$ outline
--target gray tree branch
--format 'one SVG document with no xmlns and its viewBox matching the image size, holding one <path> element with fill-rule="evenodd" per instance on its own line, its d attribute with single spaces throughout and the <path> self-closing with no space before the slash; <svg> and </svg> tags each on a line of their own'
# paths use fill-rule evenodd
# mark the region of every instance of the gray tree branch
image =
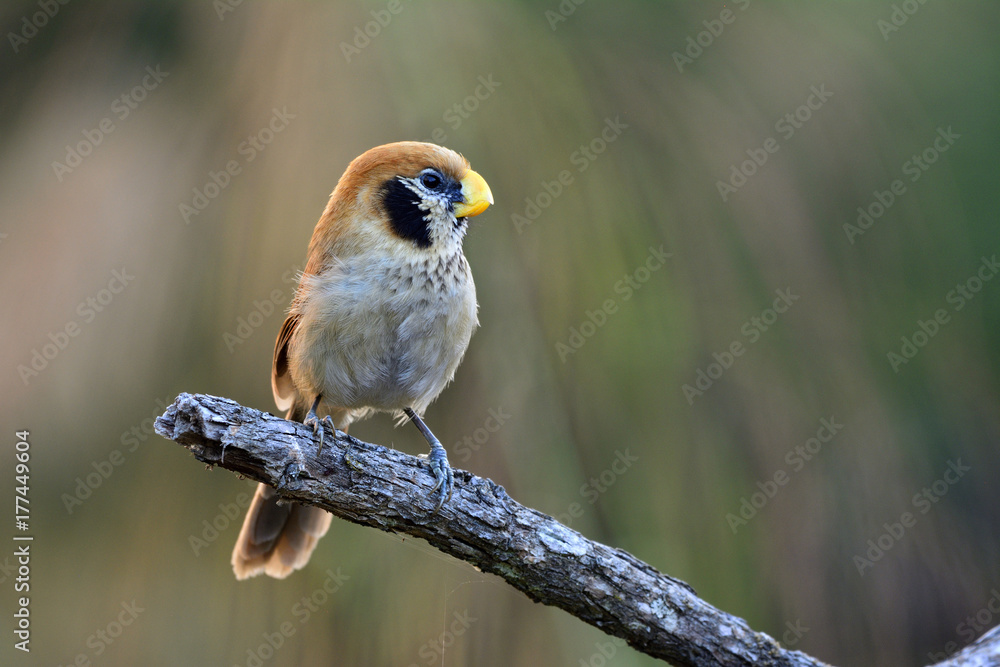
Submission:
<svg viewBox="0 0 1000 667">
<path fill-rule="evenodd" d="M 433 514 L 433 476 L 419 458 L 339 433 L 335 439 L 328 431 L 322 452 L 317 454 L 317 440 L 310 427 L 243 406 L 226 398 L 182 393 L 156 422 L 156 432 L 188 448 L 197 459 L 273 486 L 286 499 L 317 506 L 351 522 L 424 539 L 439 550 L 498 576 L 533 600 L 562 609 L 647 654 L 683 666 L 728 666 L 820 667 L 825 664 L 800 652 L 783 649 L 772 637 L 752 630 L 744 620 L 726 613 L 701 600 L 687 584 L 663 574 L 628 553 L 588 539 L 546 515 L 517 503 L 492 481 L 456 469 L 454 493 L 437 514 Z M 998 663 L 1000 635 L 991 631 L 977 642 L 938 667 L 965 667 Z M 348 448 L 353 465 L 344 461 Z"/>
</svg>

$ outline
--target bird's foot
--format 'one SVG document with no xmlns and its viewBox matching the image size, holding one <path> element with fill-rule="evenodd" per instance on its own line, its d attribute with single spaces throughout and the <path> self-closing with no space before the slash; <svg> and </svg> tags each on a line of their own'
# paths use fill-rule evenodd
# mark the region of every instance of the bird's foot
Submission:
<svg viewBox="0 0 1000 667">
<path fill-rule="evenodd" d="M 433 442 L 429 453 L 426 458 L 427 464 L 436 481 L 435 485 L 431 491 L 435 493 L 437 500 L 434 511 L 435 515 L 439 511 L 445 502 L 451 498 L 454 482 L 454 475 L 453 470 L 449 463 L 445 449 L 437 442 Z"/>
<path fill-rule="evenodd" d="M 411 408 L 404 408 L 403 412 L 414 424 L 430 445 L 430 452 L 420 458 L 425 458 L 428 466 L 436 481 L 435 485 L 432 490 L 438 498 L 433 514 L 437 513 L 441 508 L 446 500 L 450 499 L 452 494 L 454 481 L 454 473 L 448 461 L 447 454 L 440 442 L 427 427 L 418 414 Z"/>
<path fill-rule="evenodd" d="M 336 429 L 330 415 L 326 415 L 321 419 L 316 415 L 315 406 L 308 413 L 306 417 L 302 422 L 306 425 L 312 427 L 314 434 L 318 434 L 319 442 L 317 449 L 317 457 L 322 451 L 324 440 L 324 426 L 329 426 L 336 440 Z"/>
</svg>

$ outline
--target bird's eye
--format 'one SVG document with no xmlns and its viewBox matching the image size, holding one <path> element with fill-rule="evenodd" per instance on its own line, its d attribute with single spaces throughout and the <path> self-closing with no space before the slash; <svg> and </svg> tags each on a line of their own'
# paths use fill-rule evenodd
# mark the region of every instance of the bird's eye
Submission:
<svg viewBox="0 0 1000 667">
<path fill-rule="evenodd" d="M 442 184 L 442 178 L 437 173 L 431 172 L 426 172 L 420 176 L 420 181 L 423 186 L 429 190 L 437 190 Z"/>
</svg>

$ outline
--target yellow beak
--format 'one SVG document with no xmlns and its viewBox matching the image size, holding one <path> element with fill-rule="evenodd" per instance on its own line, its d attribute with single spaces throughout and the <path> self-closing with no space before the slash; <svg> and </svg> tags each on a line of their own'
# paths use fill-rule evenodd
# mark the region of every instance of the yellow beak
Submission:
<svg viewBox="0 0 1000 667">
<path fill-rule="evenodd" d="M 494 203 L 493 196 L 487 183 L 478 173 L 470 169 L 466 173 L 464 177 L 460 182 L 462 186 L 463 201 L 455 204 L 454 211 L 457 218 L 473 216 L 480 214 L 490 205 Z"/>
</svg>

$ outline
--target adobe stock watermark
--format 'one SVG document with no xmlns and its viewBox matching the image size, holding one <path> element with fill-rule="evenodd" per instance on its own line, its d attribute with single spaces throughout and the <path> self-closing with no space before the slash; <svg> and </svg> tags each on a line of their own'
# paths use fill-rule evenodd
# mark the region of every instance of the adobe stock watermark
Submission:
<svg viewBox="0 0 1000 667">
<path fill-rule="evenodd" d="M 942 327 L 952 321 L 952 313 L 960 311 L 995 277 L 1000 269 L 1000 264 L 995 254 L 988 258 L 983 256 L 977 270 L 967 279 L 957 284 L 946 295 L 945 300 L 951 307 L 951 314 L 947 308 L 937 308 L 928 320 L 918 319 L 914 332 L 909 336 L 900 336 L 901 345 L 898 351 L 892 350 L 887 353 L 887 359 L 894 372 L 898 373 L 901 367 L 909 363 L 940 331 Z"/>
<path fill-rule="evenodd" d="M 1000 591 L 995 587 L 990 590 L 990 597 L 983 607 L 973 614 L 968 616 L 956 626 L 955 632 L 960 638 L 962 643 L 951 641 L 946 643 L 942 652 L 928 652 L 928 658 L 934 663 L 945 660 L 953 655 L 963 646 L 970 643 L 986 631 L 994 626 L 1000 612 Z"/>
<path fill-rule="evenodd" d="M 704 368 L 698 367 L 693 385 L 689 383 L 682 385 L 681 389 L 689 405 L 693 405 L 695 398 L 703 395 L 734 365 L 735 361 L 745 353 L 748 345 L 756 343 L 801 296 L 791 293 L 790 287 L 774 290 L 777 295 L 771 307 L 764 310 L 758 315 L 750 318 L 738 329 L 746 341 L 745 345 L 742 339 L 737 338 L 722 352 L 713 353 L 713 361 Z"/>
<path fill-rule="evenodd" d="M 235 327 L 232 332 L 228 331 L 223 333 L 222 338 L 231 355 L 237 348 L 244 343 L 275 313 L 282 314 L 298 283 L 301 270 L 301 265 L 293 265 L 282 274 L 281 279 L 282 284 L 288 286 L 283 289 L 275 288 L 263 299 L 253 301 L 253 308 L 245 315 L 237 316 Z"/>
<path fill-rule="evenodd" d="M 463 463 L 468 462 L 474 453 L 479 451 L 502 426 L 511 418 L 510 414 L 505 413 L 502 406 L 495 409 L 490 408 L 482 426 L 477 428 L 469 435 L 464 435 L 463 440 L 454 444 L 452 451 L 456 459 Z"/>
<path fill-rule="evenodd" d="M 233 13 L 241 4 L 242 6 L 244 0 L 213 0 L 212 5 L 220 21 L 224 21 L 228 13 Z"/>
<path fill-rule="evenodd" d="M 68 348 L 74 338 L 80 334 L 84 326 L 93 322 L 134 279 L 134 275 L 128 273 L 126 267 L 111 271 L 111 277 L 106 286 L 94 294 L 81 301 L 75 310 L 80 319 L 71 319 L 54 333 L 50 332 L 46 335 L 49 341 L 31 350 L 30 359 L 27 364 L 17 364 L 16 369 L 21 380 L 26 387 L 37 377 L 64 351 Z"/>
<path fill-rule="evenodd" d="M 342 54 L 348 63 L 370 45 L 392 21 L 394 17 L 401 13 L 404 8 L 401 0 L 389 0 L 384 9 L 370 10 L 373 20 L 366 23 L 362 26 L 355 26 L 354 35 L 352 42 L 341 41 L 339 46 Z"/>
<path fill-rule="evenodd" d="M 246 510 L 250 506 L 253 494 L 241 491 L 232 502 L 218 504 L 219 511 L 213 518 L 203 520 L 200 527 L 200 532 L 190 534 L 188 539 L 189 545 L 196 557 L 200 556 L 201 552 L 216 541 L 226 532 L 231 525 L 236 525 Z"/>
<path fill-rule="evenodd" d="M 544 12 L 544 16 L 549 25 L 550 29 L 554 31 L 558 28 L 560 23 L 566 22 L 586 0 L 561 0 L 558 4 L 555 9 L 548 9 Z"/>
<path fill-rule="evenodd" d="M 876 25 L 883 37 L 884 41 L 888 41 L 891 34 L 901 29 L 908 21 L 928 0 L 904 0 L 901 4 L 892 4 L 892 10 L 889 15 L 888 20 L 881 18 L 876 20 Z"/>
<path fill-rule="evenodd" d="M 259 645 L 246 649 L 246 657 L 243 664 L 247 667 L 260 667 L 273 658 L 278 650 L 285 646 L 289 639 L 317 613 L 322 609 L 335 593 L 341 590 L 350 577 L 342 572 L 338 566 L 336 571 L 329 569 L 325 570 L 326 578 L 320 586 L 293 604 L 290 610 L 291 617 L 278 624 L 274 631 L 261 633 L 263 640 Z"/>
<path fill-rule="evenodd" d="M 76 509 L 82 506 L 84 502 L 93 496 L 94 492 L 106 483 L 117 469 L 125 463 L 127 455 L 134 453 L 150 436 L 155 434 L 153 426 L 156 417 L 162 414 L 173 401 L 169 396 L 164 399 L 158 399 L 153 414 L 120 435 L 121 448 L 115 448 L 104 458 L 90 462 L 90 466 L 93 470 L 75 478 L 75 486 L 72 493 L 64 492 L 60 497 L 68 514 L 72 515 Z"/>
<path fill-rule="evenodd" d="M 794 623 L 790 621 L 785 622 L 786 630 L 782 633 L 781 640 L 782 646 L 789 648 L 795 647 L 810 630 L 810 628 L 804 625 L 800 619 L 796 619 Z"/>
<path fill-rule="evenodd" d="M 461 612 L 454 612 L 451 621 L 439 635 L 430 639 L 420 646 L 418 650 L 418 655 L 425 664 L 430 665 L 438 664 L 444 657 L 447 650 L 452 647 L 459 638 L 465 634 L 478 619 L 471 616 L 469 610 Z M 419 667 L 418 663 L 412 663 L 407 667 Z"/>
<path fill-rule="evenodd" d="M 578 664 L 581 667 L 606 667 L 617 655 L 619 651 L 627 645 L 625 641 L 618 637 L 611 637 L 605 641 L 595 642 L 594 646 L 595 650 L 588 658 L 581 658 Z"/>
<path fill-rule="evenodd" d="M 909 511 L 903 512 L 896 521 L 883 523 L 884 531 L 876 537 L 867 541 L 868 548 L 863 555 L 854 555 L 852 559 L 860 575 L 865 576 L 866 570 L 871 569 L 875 563 L 883 559 L 886 553 L 891 550 L 918 521 L 920 515 L 925 515 L 949 492 L 952 486 L 958 483 L 971 468 L 962 464 L 961 458 L 947 461 L 947 467 L 940 478 L 914 495 L 910 501 L 914 510 L 919 510 L 919 515 Z"/>
<path fill-rule="evenodd" d="M 770 157 L 781 149 L 781 143 L 773 135 L 762 141 L 761 147 L 746 149 L 748 159 L 732 165 L 729 171 L 729 177 L 726 181 L 718 180 L 716 186 L 722 200 L 725 203 L 731 195 L 739 191 L 768 161 Z M 776 132 L 786 141 L 791 140 L 797 130 L 801 129 L 824 105 L 835 93 L 826 89 L 825 84 L 810 86 L 810 93 L 802 104 L 793 111 L 785 114 L 777 120 L 774 126 Z"/>
<path fill-rule="evenodd" d="M 157 88 L 170 73 L 161 70 L 159 65 L 145 67 L 146 74 L 140 83 L 113 100 L 110 106 L 110 115 L 104 117 L 93 128 L 86 128 L 81 131 L 83 138 L 74 145 L 65 145 L 66 152 L 63 162 L 53 161 L 51 165 L 54 175 L 60 183 L 82 163 L 105 139 L 109 135 L 117 129 L 116 120 L 120 123 L 127 119 L 149 95 L 153 91 Z"/>
<path fill-rule="evenodd" d="M 134 598 L 129 602 L 124 601 L 120 603 L 121 609 L 109 623 L 97 629 L 86 639 L 85 646 L 90 651 L 78 653 L 70 662 L 66 663 L 66 667 L 87 667 L 92 664 L 91 659 L 101 657 L 126 631 L 146 609 L 138 605 Z M 61 662 L 59 667 L 64 667 Z"/>
<path fill-rule="evenodd" d="M 679 72 L 683 74 L 685 65 L 691 65 L 709 48 L 714 44 L 716 39 L 722 35 L 727 25 L 731 25 L 736 21 L 737 15 L 730 7 L 724 7 L 719 14 L 718 18 L 701 21 L 706 29 L 694 35 L 688 35 L 684 52 L 674 51 L 672 57 Z M 743 12 L 751 5 L 751 0 L 737 0 L 733 3 Z"/>
<path fill-rule="evenodd" d="M 614 459 L 611 464 L 596 476 L 591 478 L 579 487 L 579 494 L 588 505 L 593 506 L 603 494 L 607 492 L 610 488 L 638 462 L 639 458 L 630 453 L 630 447 L 623 450 L 616 450 Z M 555 519 L 569 528 L 574 520 L 583 516 L 586 508 L 579 502 L 573 501 L 567 508 L 566 512 L 554 515 Z"/>
<path fill-rule="evenodd" d="M 877 190 L 873 191 L 873 200 L 866 206 L 859 206 L 857 210 L 856 224 L 844 223 L 843 228 L 849 242 L 854 245 L 856 238 L 868 231 L 907 191 L 907 185 L 901 177 L 891 182 L 888 188 L 883 191 Z M 909 183 L 916 183 L 938 160 L 941 154 L 947 151 L 961 136 L 953 131 L 950 125 L 947 129 L 937 128 L 937 135 L 930 145 L 918 154 L 914 154 L 900 167 L 904 176 L 909 176 Z"/>
<path fill-rule="evenodd" d="M 443 114 L 442 119 L 452 131 L 457 131 L 479 108 L 481 103 L 489 99 L 502 83 L 494 80 L 492 72 L 485 76 L 481 75 L 477 77 L 478 84 L 471 94 L 447 108 Z M 437 127 L 430 134 L 431 142 L 441 144 L 446 142 L 448 135 L 442 127 Z"/>
<path fill-rule="evenodd" d="M 786 453 L 784 460 L 790 469 L 778 468 L 770 478 L 756 483 L 759 490 L 747 497 L 742 497 L 736 514 L 728 512 L 724 518 L 735 536 L 740 527 L 747 525 L 777 494 L 780 488 L 786 486 L 794 475 L 803 469 L 807 463 L 817 456 L 825 444 L 829 443 L 844 428 L 843 424 L 838 423 L 835 416 L 820 419 L 820 425 L 814 436 L 807 439 L 802 445 L 797 445 Z"/>
<path fill-rule="evenodd" d="M 20 48 L 25 45 L 58 14 L 62 6 L 68 4 L 71 0 L 40 0 L 36 3 L 40 10 L 22 18 L 20 29 L 18 33 L 8 32 L 7 36 L 14 53 L 18 53 Z"/>
<path fill-rule="evenodd" d="M 568 339 L 556 342 L 555 350 L 564 364 L 570 356 L 576 354 L 608 321 L 611 316 L 619 312 L 620 302 L 627 302 L 648 282 L 652 274 L 664 266 L 666 260 L 674 254 L 665 252 L 662 245 L 658 249 L 650 246 L 648 255 L 645 261 L 631 273 L 624 276 L 613 285 L 613 291 L 616 296 L 605 299 L 597 310 L 586 310 L 586 318 L 579 325 L 570 327 Z"/>
<path fill-rule="evenodd" d="M 515 213 L 511 214 L 511 220 L 517 232 L 522 233 L 524 228 L 531 225 L 574 181 L 574 175 L 568 168 L 558 173 L 552 181 L 542 180 L 541 189 L 535 197 L 526 197 L 523 214 Z M 597 158 L 607 150 L 608 145 L 616 141 L 629 126 L 620 120 L 620 116 L 616 115 L 614 119 L 606 116 L 604 125 L 599 134 L 586 144 L 582 144 L 570 154 L 569 161 L 579 174 L 585 172 Z"/>
<path fill-rule="evenodd" d="M 220 171 L 209 171 L 208 178 L 203 186 L 192 188 L 193 196 L 190 203 L 184 202 L 179 203 L 179 212 L 185 224 L 189 224 L 208 207 L 211 202 L 221 194 L 231 183 L 233 178 L 241 173 L 244 167 L 253 161 L 274 141 L 275 137 L 287 128 L 290 120 L 296 119 L 296 115 L 288 112 L 286 106 L 281 109 L 274 107 L 270 118 L 260 130 L 246 137 L 237 147 L 237 153 L 242 159 L 233 158 L 227 161 Z"/>
</svg>

